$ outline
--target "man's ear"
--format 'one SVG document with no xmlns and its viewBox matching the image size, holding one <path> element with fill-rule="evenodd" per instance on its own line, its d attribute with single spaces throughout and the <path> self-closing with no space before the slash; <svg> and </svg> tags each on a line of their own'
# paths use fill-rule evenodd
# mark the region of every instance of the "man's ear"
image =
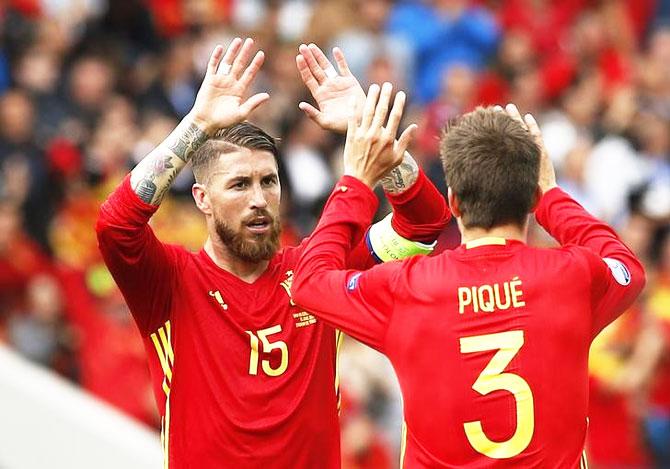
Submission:
<svg viewBox="0 0 670 469">
<path fill-rule="evenodd" d="M 197 207 L 203 214 L 208 215 L 212 214 L 211 202 L 206 188 L 203 184 L 195 183 L 192 187 L 192 195 L 195 201 Z"/>
<path fill-rule="evenodd" d="M 449 186 L 448 191 L 447 198 L 449 206 L 451 212 L 456 218 L 460 218 L 462 214 L 460 211 L 458 198 L 456 196 L 453 192 Z"/>
<path fill-rule="evenodd" d="M 538 184 L 538 186 L 535 191 L 533 202 L 531 208 L 530 213 L 534 213 L 538 206 L 543 195 L 542 191 Z"/>
</svg>

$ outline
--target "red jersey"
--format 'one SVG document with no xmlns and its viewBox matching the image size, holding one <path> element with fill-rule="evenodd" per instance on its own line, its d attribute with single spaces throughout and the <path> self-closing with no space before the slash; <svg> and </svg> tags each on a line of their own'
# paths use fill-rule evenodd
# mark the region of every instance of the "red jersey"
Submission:
<svg viewBox="0 0 670 469">
<path fill-rule="evenodd" d="M 124 295 L 141 333 L 150 359 L 150 369 L 162 419 L 162 439 L 166 467 L 199 469 L 216 467 L 267 468 L 305 467 L 339 468 L 340 458 L 336 386 L 336 350 L 339 333 L 294 303 L 291 298 L 292 272 L 305 245 L 281 250 L 271 259 L 265 272 L 254 283 L 247 283 L 216 265 L 204 250 L 194 254 L 178 246 L 160 243 L 147 223 L 158 207 L 143 203 L 132 190 L 128 177 L 102 206 L 96 229 L 104 259 Z M 424 224 L 418 233 L 424 236 L 431 229 L 435 238 L 448 219 L 445 201 L 422 173 L 417 184 L 395 199 L 395 207 L 406 213 L 415 201 L 437 209 L 431 215 L 434 225 Z M 350 264 L 363 268 L 371 264 L 371 255 L 362 242 L 362 248 L 355 250 Z M 409 223 L 399 215 L 397 223 Z"/>
<path fill-rule="evenodd" d="M 536 211 L 537 220 L 564 246 L 558 249 L 532 248 L 521 242 L 496 238 L 480 239 L 434 256 L 384 264 L 363 272 L 345 270 L 344 255 L 365 230 L 375 208 L 373 193 L 359 181 L 345 176 L 329 200 L 321 220 L 301 256 L 294 282 L 294 299 L 328 323 L 386 354 L 397 372 L 404 399 L 404 467 L 412 468 L 499 467 L 580 468 L 587 426 L 589 346 L 594 336 L 634 301 L 645 281 L 642 266 L 607 225 L 596 220 L 559 188 L 546 193 Z"/>
</svg>

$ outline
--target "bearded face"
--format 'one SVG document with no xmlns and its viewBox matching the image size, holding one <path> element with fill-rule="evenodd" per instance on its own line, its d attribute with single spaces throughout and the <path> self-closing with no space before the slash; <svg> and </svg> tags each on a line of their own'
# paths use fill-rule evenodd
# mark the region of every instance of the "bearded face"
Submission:
<svg viewBox="0 0 670 469">
<path fill-rule="evenodd" d="M 279 240 L 281 229 L 279 218 L 272 216 L 266 209 L 256 209 L 253 214 L 244 218 L 236 228 L 232 227 L 219 217 L 214 216 L 214 224 L 216 232 L 221 241 L 235 257 L 250 263 L 257 263 L 263 261 L 270 260 L 279 248 Z"/>
<path fill-rule="evenodd" d="M 280 201 L 281 191 L 276 160 L 272 153 L 265 151 L 240 148 L 234 151 L 223 153 L 208 167 L 208 174 L 199 174 L 205 184 L 198 183 L 192 188 L 197 207 L 208 217 L 208 226 L 209 236 L 235 258 L 248 263 L 257 263 L 270 260 L 279 248 L 280 224 Z"/>
</svg>

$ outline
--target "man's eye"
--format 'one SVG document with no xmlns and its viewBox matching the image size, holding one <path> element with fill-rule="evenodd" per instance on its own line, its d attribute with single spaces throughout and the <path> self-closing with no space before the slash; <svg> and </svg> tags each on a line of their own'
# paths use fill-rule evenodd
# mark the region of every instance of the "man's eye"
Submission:
<svg viewBox="0 0 670 469">
<path fill-rule="evenodd" d="M 277 182 L 275 177 L 264 178 L 263 183 L 264 185 L 269 186 L 275 185 L 276 183 Z"/>
<path fill-rule="evenodd" d="M 235 183 L 232 187 L 236 189 L 243 189 L 247 187 L 247 182 L 243 181 L 242 181 Z"/>
</svg>

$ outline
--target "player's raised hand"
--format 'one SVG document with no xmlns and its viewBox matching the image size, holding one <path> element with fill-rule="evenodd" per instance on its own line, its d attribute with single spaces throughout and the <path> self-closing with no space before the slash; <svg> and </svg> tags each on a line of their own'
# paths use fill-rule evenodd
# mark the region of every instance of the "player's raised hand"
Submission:
<svg viewBox="0 0 670 469">
<path fill-rule="evenodd" d="M 311 119 L 324 129 L 342 133 L 347 131 L 347 121 L 351 111 L 350 101 L 353 99 L 361 105 L 366 99 L 365 93 L 358 81 L 350 71 L 343 53 L 339 48 L 333 48 L 333 54 L 338 66 L 337 71 L 319 47 L 313 44 L 299 46 L 299 53 L 296 57 L 296 62 L 301 78 L 311 93 L 317 104 L 318 109 L 304 101 L 298 105 Z"/>
<path fill-rule="evenodd" d="M 356 109 L 349 116 L 348 121 L 346 142 L 344 152 L 344 173 L 353 176 L 372 188 L 383 176 L 402 162 L 404 153 L 412 139 L 417 127 L 414 123 L 404 130 L 396 142 L 396 137 L 402 116 L 405 102 L 405 93 L 401 91 L 396 94 L 390 114 L 389 109 L 393 89 L 391 83 L 384 83 L 381 88 L 375 84 L 371 85 L 369 90 L 361 113 L 355 97 L 352 97 L 348 107 Z"/>
<path fill-rule="evenodd" d="M 206 74 L 198 93 L 193 108 L 189 114 L 198 125 L 210 134 L 215 133 L 218 129 L 232 125 L 246 119 L 250 113 L 269 98 L 268 93 L 259 93 L 247 98 L 251 86 L 264 60 L 264 54 L 261 50 L 253 54 L 254 46 L 253 40 L 248 38 L 244 41 L 239 38 L 235 38 L 224 52 L 223 46 L 217 45 L 213 51 L 208 63 Z"/>
<path fill-rule="evenodd" d="M 529 131 L 534 138 L 536 143 L 540 149 L 541 155 L 539 175 L 539 180 L 538 184 L 543 194 L 557 186 L 555 172 L 553 164 L 549 156 L 541 134 L 540 128 L 532 114 L 528 113 L 522 118 L 517 106 L 511 103 L 503 109 L 500 105 L 495 107 L 497 111 L 505 112 Z"/>
</svg>

